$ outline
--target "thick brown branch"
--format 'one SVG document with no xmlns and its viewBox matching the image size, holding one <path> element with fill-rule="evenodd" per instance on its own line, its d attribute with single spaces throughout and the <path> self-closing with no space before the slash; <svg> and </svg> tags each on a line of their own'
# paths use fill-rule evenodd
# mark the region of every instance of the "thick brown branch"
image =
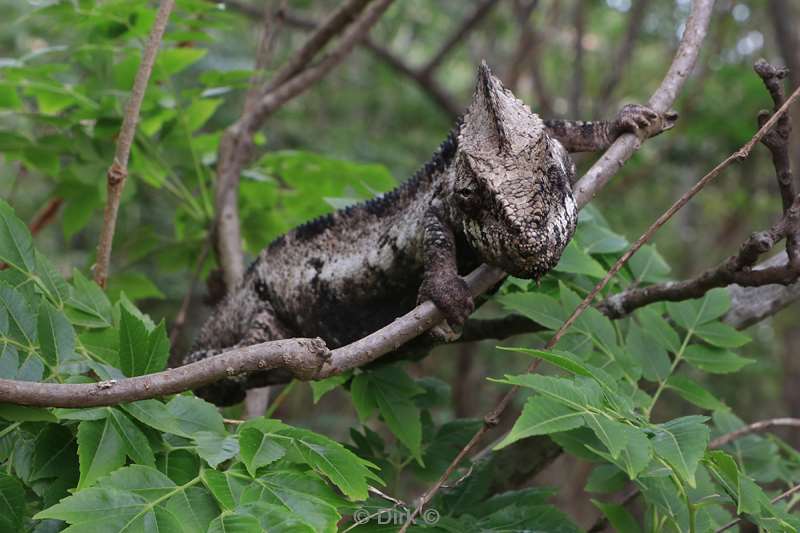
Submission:
<svg viewBox="0 0 800 533">
<path fill-rule="evenodd" d="M 142 59 L 136 74 L 118 138 L 113 162 L 108 171 L 107 182 L 108 196 L 104 214 L 104 220 L 97 250 L 97 256 L 94 271 L 94 279 L 101 287 L 105 286 L 108 273 L 113 239 L 121 196 L 127 176 L 127 167 L 141 107 L 157 53 L 161 43 L 175 0 L 161 0 L 149 37 L 142 54 Z"/>
<path fill-rule="evenodd" d="M 162 372 L 120 380 L 111 380 L 88 384 L 41 383 L 0 379 L 0 401 L 22 405 L 49 407 L 83 407 L 112 405 L 173 394 L 205 385 L 223 378 L 243 373 L 274 368 L 288 368 L 298 375 L 313 376 L 330 354 L 324 343 L 319 339 L 286 339 L 229 350 L 223 354 Z"/>
</svg>

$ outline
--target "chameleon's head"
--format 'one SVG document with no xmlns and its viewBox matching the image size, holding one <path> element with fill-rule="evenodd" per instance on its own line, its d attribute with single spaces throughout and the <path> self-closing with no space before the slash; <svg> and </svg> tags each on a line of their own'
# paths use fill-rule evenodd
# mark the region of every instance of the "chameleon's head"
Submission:
<svg viewBox="0 0 800 533">
<path fill-rule="evenodd" d="M 454 161 L 451 193 L 455 209 L 454 218 L 460 222 L 466 239 L 485 262 L 499 267 L 517 277 L 538 279 L 556 264 L 575 229 L 577 210 L 570 184 L 575 165 L 561 144 L 547 135 L 542 120 L 508 90 L 494 77 L 486 64 L 482 63 L 479 69 L 477 83 L 472 102 L 463 120 Z"/>
</svg>

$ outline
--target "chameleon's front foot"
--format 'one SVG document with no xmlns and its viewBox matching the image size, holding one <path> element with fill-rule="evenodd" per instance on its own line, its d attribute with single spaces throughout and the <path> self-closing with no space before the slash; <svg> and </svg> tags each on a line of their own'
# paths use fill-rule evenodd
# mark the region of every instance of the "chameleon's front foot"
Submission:
<svg viewBox="0 0 800 533">
<path fill-rule="evenodd" d="M 637 104 L 627 104 L 619 112 L 613 123 L 613 127 L 617 136 L 626 133 L 632 133 L 636 135 L 640 135 L 644 138 L 649 138 L 657 135 L 673 127 L 678 118 L 678 112 L 671 110 L 663 113 L 659 113 L 646 106 Z"/>
<path fill-rule="evenodd" d="M 438 331 L 433 331 L 434 335 L 440 336 L 447 340 L 452 340 L 459 336 L 460 328 L 474 310 L 474 303 L 467 285 L 463 279 L 456 275 L 430 275 L 425 277 L 418 293 L 418 302 L 431 300 L 444 315 L 449 327 Z"/>
</svg>

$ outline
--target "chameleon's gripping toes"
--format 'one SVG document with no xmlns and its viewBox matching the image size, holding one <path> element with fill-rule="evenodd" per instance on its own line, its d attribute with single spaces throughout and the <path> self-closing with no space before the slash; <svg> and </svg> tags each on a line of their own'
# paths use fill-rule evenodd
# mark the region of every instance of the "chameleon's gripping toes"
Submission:
<svg viewBox="0 0 800 533">
<path fill-rule="evenodd" d="M 606 149 L 620 134 L 631 132 L 646 138 L 671 127 L 677 117 L 674 113 L 659 114 L 644 106 L 625 106 L 612 122 L 543 121 L 516 97 L 482 63 L 471 105 L 429 162 L 408 181 L 389 193 L 302 225 L 271 243 L 249 268 L 241 284 L 232 291 L 205 325 L 186 363 L 209 356 L 230 347 L 292 337 L 321 337 L 331 347 L 341 346 L 365 336 L 412 309 L 418 301 L 431 300 L 442 312 L 451 326 L 460 326 L 475 307 L 461 276 L 485 261 L 517 277 L 539 278 L 555 266 L 576 228 L 577 208 L 571 188 L 575 168 L 568 152 Z M 246 388 L 270 383 L 276 371 L 227 379 L 196 391 L 217 404 L 232 404 L 242 400 Z"/>
</svg>

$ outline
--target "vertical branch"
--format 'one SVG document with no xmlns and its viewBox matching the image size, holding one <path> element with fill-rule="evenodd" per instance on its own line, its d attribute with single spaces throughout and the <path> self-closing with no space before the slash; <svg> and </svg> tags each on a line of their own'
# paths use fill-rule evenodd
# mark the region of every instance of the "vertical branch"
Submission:
<svg viewBox="0 0 800 533">
<path fill-rule="evenodd" d="M 602 112 L 604 107 L 608 104 L 615 89 L 621 80 L 625 69 L 632 58 L 636 41 L 639 35 L 644 17 L 651 0 L 636 0 L 631 10 L 623 39 L 618 48 L 615 57 L 610 66 L 610 70 L 603 84 L 597 101 L 596 108 L 597 112 Z"/>
<path fill-rule="evenodd" d="M 174 0 L 161 0 L 152 29 L 142 55 L 142 59 L 135 78 L 117 142 L 114 159 L 107 173 L 108 196 L 104 214 L 104 221 L 98 246 L 96 262 L 94 269 L 94 281 L 104 288 L 108 275 L 112 244 L 121 196 L 127 176 L 127 167 L 141 107 L 159 47 L 168 22 L 169 16 L 174 6 Z"/>
<path fill-rule="evenodd" d="M 797 214 L 791 210 L 797 195 L 797 186 L 793 177 L 789 152 L 789 142 L 792 131 L 790 116 L 784 113 L 779 119 L 775 127 L 765 135 L 762 141 L 765 146 L 770 150 L 781 196 L 784 216 L 797 218 Z M 782 80 L 789 74 L 786 68 L 776 68 L 760 58 L 754 65 L 754 69 L 761 78 L 769 92 L 774 104 L 773 111 L 774 113 L 784 104 L 785 96 Z M 786 234 L 786 248 L 790 266 L 796 271 L 800 272 L 800 235 L 795 228 Z M 763 126 L 770 116 L 769 111 L 762 111 L 758 117 L 759 126 Z"/>
<path fill-rule="evenodd" d="M 216 214 L 212 237 L 223 275 L 226 292 L 231 290 L 239 283 L 244 273 L 244 263 L 241 242 L 241 232 L 238 208 L 238 188 L 240 171 L 250 154 L 250 138 L 244 135 L 240 131 L 229 128 L 220 140 L 218 177 L 215 188 L 215 198 Z M 263 28 L 256 55 L 255 64 L 256 73 L 251 79 L 251 84 L 244 103 L 243 116 L 251 115 L 254 111 L 261 93 L 261 72 L 268 64 L 273 44 L 283 18 L 283 8 L 269 4 L 262 14 Z"/>
</svg>

